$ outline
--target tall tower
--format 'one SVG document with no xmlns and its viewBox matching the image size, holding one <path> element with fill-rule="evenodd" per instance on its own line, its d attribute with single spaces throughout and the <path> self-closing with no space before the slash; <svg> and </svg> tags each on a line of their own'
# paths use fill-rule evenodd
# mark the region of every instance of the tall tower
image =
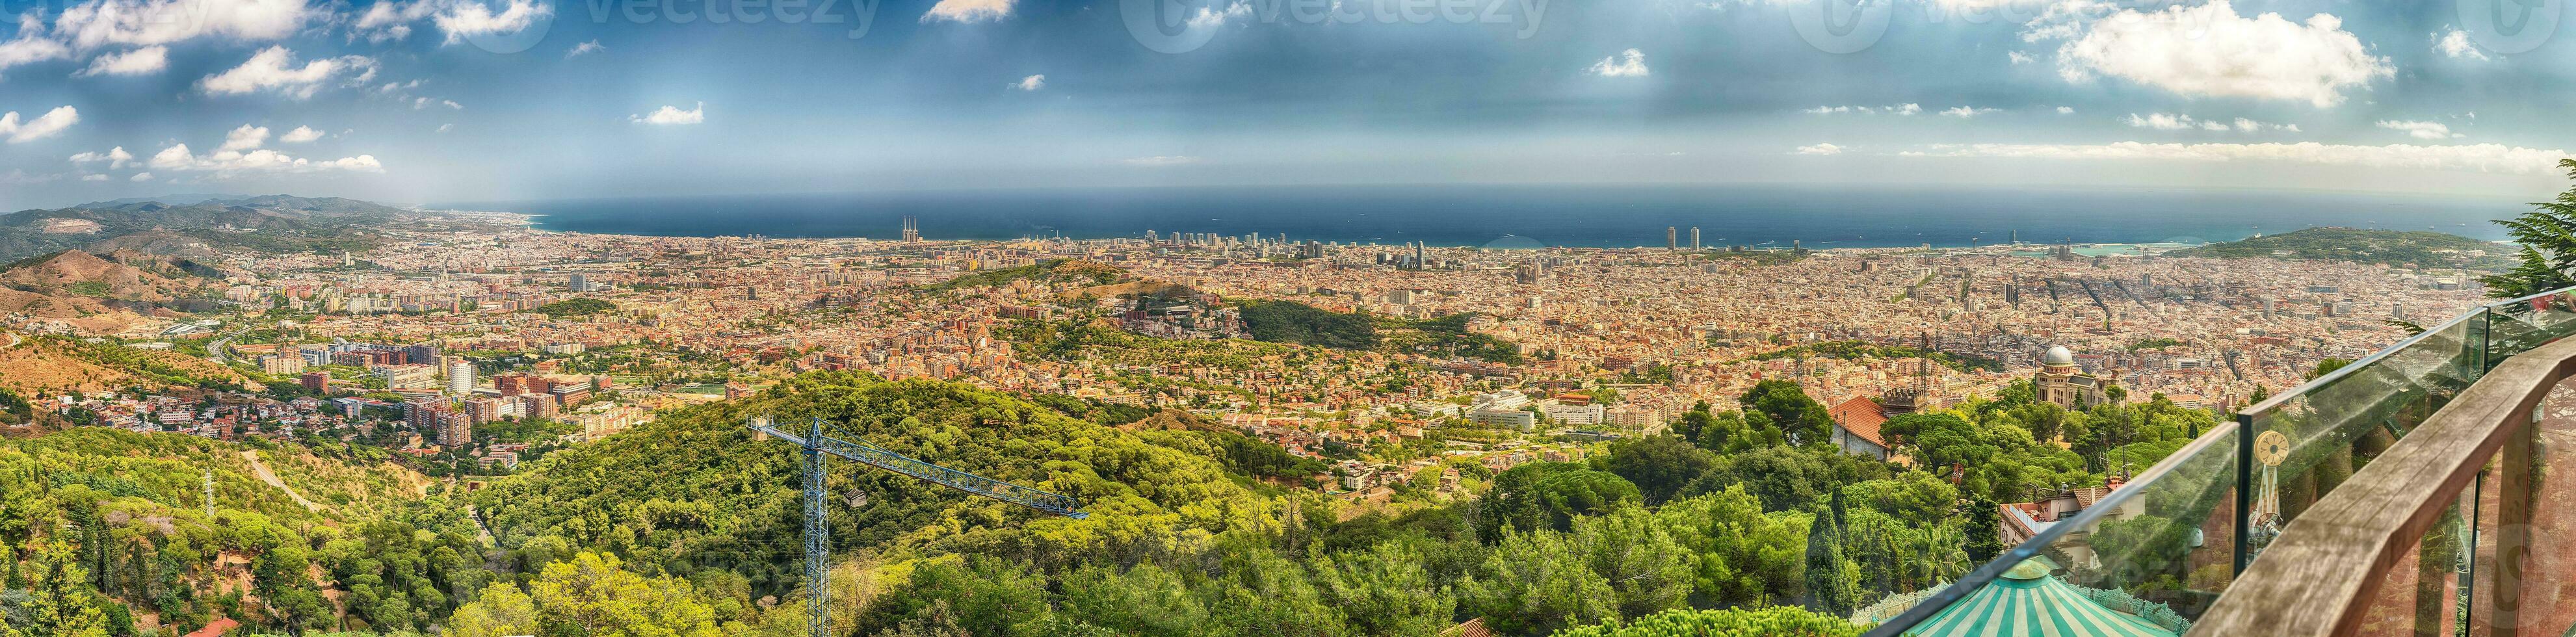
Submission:
<svg viewBox="0 0 2576 637">
<path fill-rule="evenodd" d="M 448 390 L 451 395 L 459 397 L 466 397 L 471 395 L 475 386 L 475 369 L 471 363 L 460 360 L 450 364 L 448 371 Z"/>
<path fill-rule="evenodd" d="M 1701 229 L 1695 226 L 1690 228 L 1690 242 L 1692 251 L 1698 251 L 1702 249 L 1701 234 Z"/>
<path fill-rule="evenodd" d="M 906 243 L 918 243 L 920 239 L 917 218 L 913 216 L 903 216 L 902 221 L 902 241 Z"/>
<path fill-rule="evenodd" d="M 1667 241 L 1667 249 L 1678 249 L 1677 232 L 1676 227 L 1672 226 L 1666 227 Z"/>
</svg>

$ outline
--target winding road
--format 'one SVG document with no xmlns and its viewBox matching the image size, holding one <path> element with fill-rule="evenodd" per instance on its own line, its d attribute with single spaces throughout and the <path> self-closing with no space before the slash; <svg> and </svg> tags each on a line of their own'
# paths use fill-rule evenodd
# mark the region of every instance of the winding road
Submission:
<svg viewBox="0 0 2576 637">
<path fill-rule="evenodd" d="M 294 501 L 311 511 L 320 512 L 320 506 L 306 499 L 291 488 L 284 484 L 258 456 L 256 451 L 245 450 L 240 452 L 241 456 L 249 462 L 257 477 L 264 482 L 285 491 Z"/>
</svg>

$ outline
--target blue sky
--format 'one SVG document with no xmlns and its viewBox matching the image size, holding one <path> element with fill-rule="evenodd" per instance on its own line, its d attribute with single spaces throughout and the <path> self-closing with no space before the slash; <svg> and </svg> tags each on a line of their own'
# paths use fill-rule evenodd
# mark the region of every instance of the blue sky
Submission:
<svg viewBox="0 0 2576 637">
<path fill-rule="evenodd" d="M 1 30 L 0 209 L 178 192 L 291 193 L 409 202 L 799 191 L 1244 184 L 1746 182 L 2382 190 L 2535 199 L 2564 187 L 2554 160 L 2576 145 L 2566 107 L 2576 99 L 2576 48 L 2557 35 L 2563 1 L 2471 0 L 2418 2 L 1991 0 L 1816 0 L 688 0 L 412 0 L 352 3 L 317 0 L 0 0 L 17 18 Z M 1857 29 L 1815 28 L 1848 17 Z"/>
</svg>

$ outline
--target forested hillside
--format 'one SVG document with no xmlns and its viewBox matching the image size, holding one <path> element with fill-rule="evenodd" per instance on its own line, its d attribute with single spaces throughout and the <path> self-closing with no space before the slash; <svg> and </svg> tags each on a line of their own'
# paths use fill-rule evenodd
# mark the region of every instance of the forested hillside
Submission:
<svg viewBox="0 0 2576 637">
<path fill-rule="evenodd" d="M 1956 577 L 1998 551 L 1992 503 L 2020 501 L 2155 462 L 2209 417 L 2160 400 L 2071 411 L 2031 401 L 2025 385 L 1951 411 L 1903 416 L 1885 425 L 1922 470 L 1836 452 L 1823 438 L 1823 407 L 1785 383 L 1765 382 L 1743 397 L 1744 411 L 1684 413 L 1670 434 L 1608 444 L 1580 462 L 1531 462 L 1494 474 L 1473 461 L 1448 465 L 1486 488 L 1461 498 L 1378 510 L 1265 481 L 1319 468 L 1232 433 L 1187 427 L 1118 429 L 1082 418 L 1144 417 L 1057 396 L 1028 400 L 956 384 L 818 371 L 745 398 L 667 411 L 654 423 L 540 459 L 471 493 L 450 494 L 356 449 L 259 448 L 183 437 L 86 429 L 0 445 L 0 540 L 8 548 L 0 637 L 173 635 L 221 617 L 242 621 L 250 634 L 342 631 L 470 637 L 628 635 L 796 637 L 803 629 L 798 459 L 788 442 L 757 440 L 742 424 L 756 413 L 790 424 L 821 416 L 844 438 L 1082 499 L 1088 520 L 1051 517 L 847 463 L 832 466 L 828 524 L 837 560 L 831 583 L 839 634 L 875 637 L 1125 635 L 1433 636 L 1471 619 L 1504 635 L 1853 634 L 1839 617 L 1888 593 L 1919 590 Z M 198 487 L 204 469 L 214 469 L 219 519 L 204 519 Z M 259 481 L 244 452 L 255 452 L 295 493 Z M 2142 541 L 2105 530 L 2096 545 Z"/>
<path fill-rule="evenodd" d="M 139 434 L 100 428 L 82 428 L 31 439 L 0 441 L 0 582 L 7 582 L 0 604 L 8 619 L 0 633 L 89 637 L 184 632 L 221 618 L 277 629 L 413 628 L 446 614 L 458 601 L 445 592 L 479 582 L 481 559 L 462 517 L 439 515 L 436 497 L 419 507 L 377 504 L 418 501 L 419 478 L 391 465 L 313 455 L 305 450 L 238 445 L 173 434 Z M 279 472 L 280 487 L 263 481 L 247 453 L 293 469 Z M 204 514 L 210 471 L 215 517 Z M 315 503 L 305 507 L 288 489 Z"/>
</svg>

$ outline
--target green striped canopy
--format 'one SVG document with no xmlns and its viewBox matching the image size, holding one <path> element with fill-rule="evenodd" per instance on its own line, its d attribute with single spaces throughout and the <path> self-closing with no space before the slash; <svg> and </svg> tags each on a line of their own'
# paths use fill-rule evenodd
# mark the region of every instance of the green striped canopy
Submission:
<svg viewBox="0 0 2576 637">
<path fill-rule="evenodd" d="M 2048 575 L 2047 566 L 2025 561 L 2004 575 L 1905 634 L 1930 637 L 2175 637 L 2177 633 L 2137 616 L 2112 609 L 2094 601 L 2097 592 L 2072 586 Z"/>
</svg>

